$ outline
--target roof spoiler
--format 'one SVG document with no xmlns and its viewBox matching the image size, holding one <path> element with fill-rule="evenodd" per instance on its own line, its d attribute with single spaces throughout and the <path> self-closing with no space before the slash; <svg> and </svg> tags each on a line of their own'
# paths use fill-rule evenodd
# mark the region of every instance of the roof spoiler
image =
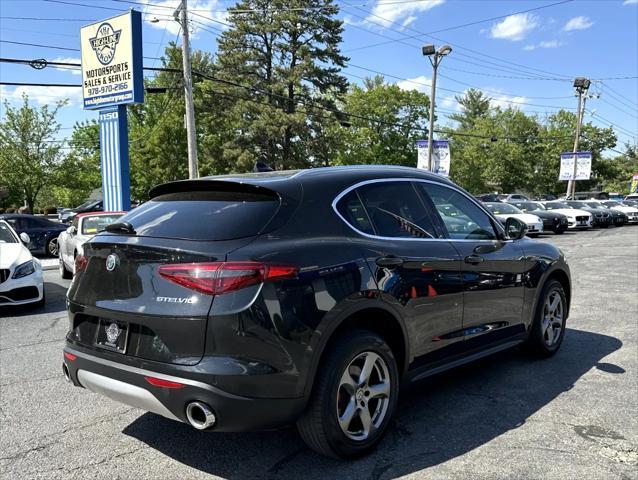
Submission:
<svg viewBox="0 0 638 480">
<path fill-rule="evenodd" d="M 165 183 L 152 188 L 149 192 L 149 199 L 162 195 L 173 193 L 197 191 L 215 191 L 240 192 L 274 196 L 278 196 L 277 192 L 257 184 L 246 183 L 237 181 L 229 181 L 214 179 L 199 179 L 195 180 L 184 180 Z"/>
</svg>

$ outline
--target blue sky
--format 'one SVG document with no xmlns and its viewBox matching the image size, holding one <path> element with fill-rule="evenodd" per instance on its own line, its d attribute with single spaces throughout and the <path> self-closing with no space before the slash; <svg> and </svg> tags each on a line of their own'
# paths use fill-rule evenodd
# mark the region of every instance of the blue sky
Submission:
<svg viewBox="0 0 638 480">
<path fill-rule="evenodd" d="M 620 145 L 628 141 L 633 144 L 638 143 L 638 79 L 617 79 L 617 77 L 638 77 L 638 0 L 578 0 L 562 2 L 558 0 L 531 1 L 515 0 L 338 0 L 345 28 L 342 52 L 351 58 L 345 73 L 352 83 L 377 71 L 385 73 L 388 82 L 398 83 L 402 88 L 415 88 L 429 93 L 431 66 L 421 54 L 420 46 L 426 43 L 451 44 L 454 51 L 441 63 L 437 85 L 437 104 L 441 124 L 459 107 L 453 97 L 472 87 L 484 89 L 496 105 L 511 105 L 542 117 L 561 107 L 575 109 L 576 105 L 571 78 L 582 75 L 596 80 L 589 92 L 600 96 L 588 100 L 585 120 L 600 126 L 615 125 Z M 169 16 L 179 0 L 0 0 L 0 57 L 79 61 L 79 30 L 81 26 L 114 15 L 131 7 L 144 11 L 144 56 L 159 57 L 166 43 L 177 38 L 178 26 Z M 16 103 L 24 91 L 36 102 L 45 104 L 67 96 L 72 102 L 60 112 L 61 136 L 69 135 L 75 121 L 97 117 L 97 113 L 81 110 L 81 90 L 58 87 L 1 87 L 2 98 Z M 189 0 L 194 29 L 193 48 L 216 52 L 216 34 L 224 27 L 225 9 L 235 3 L 222 0 Z M 79 83 L 82 79 L 77 71 L 48 68 L 38 71 L 26 66 L 0 63 L 0 80 L 7 82 L 34 82 Z M 11 44 L 16 41 L 62 47 L 58 49 Z M 160 62 L 147 59 L 144 64 L 156 67 Z M 7 17 L 34 17 L 46 20 L 18 19 Z"/>
</svg>

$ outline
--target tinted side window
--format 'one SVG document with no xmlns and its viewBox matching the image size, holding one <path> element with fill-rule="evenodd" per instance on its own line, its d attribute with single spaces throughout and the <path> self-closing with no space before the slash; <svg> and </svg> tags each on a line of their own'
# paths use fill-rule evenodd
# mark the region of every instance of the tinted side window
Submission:
<svg viewBox="0 0 638 480">
<path fill-rule="evenodd" d="M 348 223 L 358 230 L 371 235 L 375 233 L 367 213 L 363 207 L 356 191 L 353 190 L 340 199 L 337 205 L 337 210 Z"/>
<path fill-rule="evenodd" d="M 377 235 L 387 237 L 427 238 L 434 238 L 438 237 L 432 220 L 416 192 L 412 183 L 407 182 L 382 182 L 365 185 L 357 190 L 361 198 L 373 224 Z"/>
<path fill-rule="evenodd" d="M 449 238 L 456 239 L 491 240 L 497 239 L 496 233 L 488 215 L 466 197 L 455 190 L 441 185 L 426 183 L 418 183 L 419 187 L 433 202 L 448 232 Z"/>
</svg>

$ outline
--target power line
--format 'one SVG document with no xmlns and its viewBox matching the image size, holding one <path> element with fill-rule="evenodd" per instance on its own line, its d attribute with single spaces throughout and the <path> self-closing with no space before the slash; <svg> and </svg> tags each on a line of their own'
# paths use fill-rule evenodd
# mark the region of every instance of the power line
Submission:
<svg viewBox="0 0 638 480">
<path fill-rule="evenodd" d="M 558 77 L 571 78 L 568 76 L 554 73 L 532 67 L 501 59 L 486 54 L 443 39 L 420 31 L 408 26 L 405 26 L 374 13 L 368 10 L 358 7 L 353 7 L 371 16 L 375 17 L 389 24 L 397 25 L 401 29 L 406 29 L 431 38 L 440 42 L 447 43 L 453 46 L 457 49 L 466 50 L 475 54 L 479 55 L 479 58 L 486 63 L 494 63 L 485 60 L 481 57 L 491 58 L 500 62 L 513 65 L 516 67 L 532 70 Z M 368 22 L 386 28 L 388 26 L 377 22 L 375 22 L 366 17 L 365 17 L 349 12 L 353 15 Z M 398 33 L 404 38 L 409 37 L 400 30 L 394 29 L 389 29 Z M 471 56 L 457 52 L 457 55 L 461 55 L 470 58 L 475 58 Z M 530 75 L 538 75 L 537 73 L 529 72 L 524 72 Z"/>
<path fill-rule="evenodd" d="M 526 13 L 551 7 L 571 2 L 574 0 L 563 0 L 554 3 L 532 8 L 511 13 L 483 19 L 444 28 L 425 33 L 419 33 L 414 35 L 406 36 L 406 39 L 414 39 L 434 34 L 457 29 L 492 21 L 508 17 L 514 15 Z M 376 47 L 394 42 L 392 41 L 381 42 L 351 49 L 348 51 L 356 51 Z M 354 5 L 345 4 L 349 7 L 354 7 Z"/>
<path fill-rule="evenodd" d="M 392 78 L 405 81 L 419 85 L 430 87 L 430 85 L 422 82 L 390 74 L 389 73 L 357 65 L 350 63 L 349 66 Z M 551 105 L 535 104 L 531 103 L 499 98 L 498 100 L 507 103 L 519 105 L 526 105 L 556 109 L 575 110 L 573 107 L 566 107 Z M 438 88 L 441 90 L 450 92 L 452 93 L 463 94 L 466 92 L 440 87 Z M 500 95 L 512 97 L 519 97 L 523 95 L 514 95 L 503 92 L 497 93 Z M 480 87 L 474 87 L 478 90 L 484 90 Z"/>
<path fill-rule="evenodd" d="M 71 51 L 76 52 L 80 52 L 80 49 L 76 48 L 65 47 L 54 45 L 50 45 L 25 42 L 4 40 L 0 39 L 0 43 L 5 43 L 18 45 L 25 46 L 30 46 L 42 48 Z M 156 60 L 161 60 L 161 58 L 155 57 L 150 57 L 144 56 L 143 59 Z M 48 62 L 46 63 L 52 64 L 52 62 Z"/>
</svg>

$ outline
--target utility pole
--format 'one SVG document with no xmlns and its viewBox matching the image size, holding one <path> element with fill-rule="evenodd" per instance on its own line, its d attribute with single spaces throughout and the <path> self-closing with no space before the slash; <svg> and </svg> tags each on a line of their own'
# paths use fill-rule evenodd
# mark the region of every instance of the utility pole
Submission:
<svg viewBox="0 0 638 480">
<path fill-rule="evenodd" d="M 193 101 L 193 96 L 191 66 L 187 5 L 187 0 L 182 0 L 180 5 L 174 13 L 174 17 L 181 24 L 182 36 L 183 74 L 185 97 L 185 120 L 187 132 L 187 143 L 189 174 L 189 179 L 195 179 L 199 177 L 198 168 L 197 140 L 194 108 Z"/>
<path fill-rule="evenodd" d="M 578 97 L 577 122 L 576 127 L 576 133 L 573 151 L 575 154 L 578 150 L 585 103 L 584 93 L 585 95 L 591 83 L 589 79 L 582 77 L 577 77 L 574 81 L 574 86 L 576 89 Z M 577 161 L 576 154 L 574 157 L 574 162 L 572 176 L 572 180 L 569 179 L 566 194 L 567 198 L 575 199 L 576 187 Z"/>
<path fill-rule="evenodd" d="M 428 136 L 428 155 L 427 168 L 429 172 L 433 170 L 432 160 L 433 144 L 434 115 L 437 73 L 438 67 L 443 57 L 451 53 L 452 49 L 449 45 L 444 45 L 436 52 L 434 45 L 429 44 L 422 47 L 422 54 L 428 57 L 433 69 L 433 73 L 431 87 Z"/>
</svg>

